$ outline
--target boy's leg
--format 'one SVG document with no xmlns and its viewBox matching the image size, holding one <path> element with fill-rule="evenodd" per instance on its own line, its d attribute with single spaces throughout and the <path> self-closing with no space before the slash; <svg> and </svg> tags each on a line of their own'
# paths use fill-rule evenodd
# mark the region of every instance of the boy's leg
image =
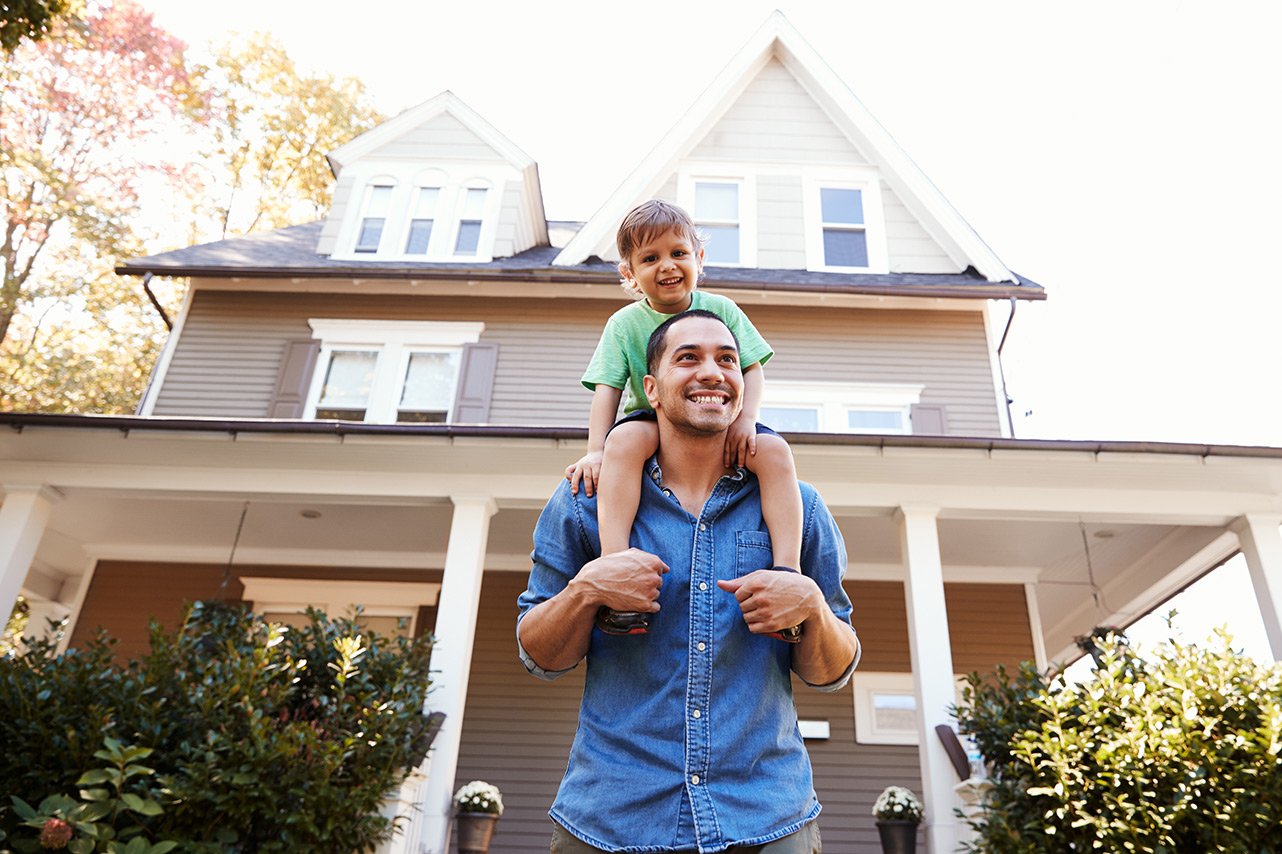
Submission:
<svg viewBox="0 0 1282 854">
<path fill-rule="evenodd" d="M 788 443 L 776 434 L 758 433 L 756 454 L 748 457 L 747 468 L 759 478 L 763 516 L 771 538 L 774 566 L 799 570 L 803 521 L 803 508 L 793 459 Z"/>
<path fill-rule="evenodd" d="M 631 530 L 639 505 L 641 485 L 645 463 L 656 452 L 658 445 L 658 430 L 656 421 L 633 420 L 619 423 L 608 434 L 605 443 L 597 495 L 597 513 L 602 555 L 629 549 Z"/>
</svg>

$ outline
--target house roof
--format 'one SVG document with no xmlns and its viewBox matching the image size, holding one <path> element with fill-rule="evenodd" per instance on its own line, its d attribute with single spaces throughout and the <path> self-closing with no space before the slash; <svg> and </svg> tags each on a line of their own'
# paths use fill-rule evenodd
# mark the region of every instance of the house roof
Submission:
<svg viewBox="0 0 1282 854">
<path fill-rule="evenodd" d="M 262 419 L 223 419 L 192 417 L 0 412 L 0 424 L 20 431 L 25 427 L 116 430 L 124 432 L 147 430 L 187 433 L 209 432 L 349 436 L 427 436 L 508 439 L 532 438 L 579 441 L 587 438 L 587 428 L 568 426 L 477 425 L 418 423 L 373 423 L 324 420 Z M 933 448 L 998 451 L 1085 452 L 1091 454 L 1160 454 L 1201 458 L 1222 457 L 1282 459 L 1282 447 L 1135 441 L 1026 439 L 985 437 L 801 433 L 784 433 L 791 444 L 802 445 L 889 448 Z"/>
<path fill-rule="evenodd" d="M 115 268 L 117 273 L 126 275 L 203 276 L 280 278 L 309 277 L 319 278 L 460 279 L 502 281 L 579 281 L 587 283 L 617 282 L 618 275 L 614 265 L 593 257 L 573 266 L 553 264 L 559 250 L 546 245 L 477 265 L 436 262 L 337 260 L 318 253 L 315 247 L 324 222 L 318 221 L 127 260 Z M 732 268 L 706 267 L 706 286 L 718 288 L 963 298 L 1043 300 L 1046 294 L 1039 284 L 1013 275 L 1010 281 L 992 283 L 973 270 L 955 274 L 890 273 L 886 274 L 822 273 L 791 269 Z"/>
<path fill-rule="evenodd" d="M 973 270 L 990 283 L 1021 281 L 989 248 L 832 69 L 777 9 L 652 151 L 556 257 L 553 264 L 571 266 L 583 263 L 614 230 L 629 209 L 650 196 L 661 181 L 676 170 L 679 160 L 697 146 L 719 118 L 732 107 L 742 90 L 769 60 L 777 59 L 799 80 L 845 136 L 878 167 L 880 174 L 924 227 L 965 267 Z"/>
</svg>

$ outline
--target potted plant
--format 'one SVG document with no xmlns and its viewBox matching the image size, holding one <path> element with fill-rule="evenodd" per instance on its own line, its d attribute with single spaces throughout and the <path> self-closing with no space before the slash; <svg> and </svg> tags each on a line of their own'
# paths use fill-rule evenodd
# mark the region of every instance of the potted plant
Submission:
<svg viewBox="0 0 1282 854">
<path fill-rule="evenodd" d="M 458 833 L 458 851 L 462 854 L 486 854 L 497 822 L 503 811 L 503 805 L 499 788 L 480 780 L 470 782 L 460 787 L 454 796 Z"/>
<path fill-rule="evenodd" d="M 923 817 L 922 803 L 911 790 L 897 786 L 888 786 L 880 795 L 874 805 L 873 814 L 876 820 L 884 854 L 913 854 L 916 849 L 917 828 Z"/>
</svg>

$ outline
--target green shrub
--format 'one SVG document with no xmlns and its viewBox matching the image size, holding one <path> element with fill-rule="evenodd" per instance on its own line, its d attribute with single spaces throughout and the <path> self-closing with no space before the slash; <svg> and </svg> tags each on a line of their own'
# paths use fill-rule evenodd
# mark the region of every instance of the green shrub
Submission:
<svg viewBox="0 0 1282 854">
<path fill-rule="evenodd" d="M 94 754 L 106 736 L 153 751 L 147 759 L 166 795 L 153 827 L 155 839 L 178 840 L 183 851 L 254 852 L 359 851 L 389 835 L 390 821 L 377 815 L 381 803 L 425 755 L 433 733 L 432 720 L 421 712 L 429 681 L 430 639 L 386 639 L 360 630 L 351 619 L 330 619 L 315 611 L 301 630 L 268 624 L 239 607 L 209 602 L 192 605 L 182 629 L 169 636 L 153 625 L 149 654 L 122 667 L 112 662 L 111 642 L 101 637 L 82 650 L 58 656 L 50 643 L 34 642 L 25 655 L 0 661 L 0 744 L 0 803 L 15 795 L 30 803 L 73 791 L 82 774 L 100 765 Z M 0 814 L 0 830 L 14 837 L 19 818 Z"/>
<path fill-rule="evenodd" d="M 993 787 L 984 810 L 971 823 L 978 837 L 969 850 L 995 853 L 1083 851 L 1132 852 L 1257 852 L 1282 850 L 1282 665 L 1261 665 L 1233 650 L 1229 636 L 1220 631 L 1211 645 L 1186 645 L 1172 639 L 1141 658 L 1116 635 L 1104 639 L 1093 678 L 1078 685 L 1068 684 L 1060 674 L 1043 675 L 1027 663 L 1013 676 L 1003 669 L 987 681 L 972 673 L 958 715 L 962 730 L 974 735 L 988 763 Z"/>
</svg>

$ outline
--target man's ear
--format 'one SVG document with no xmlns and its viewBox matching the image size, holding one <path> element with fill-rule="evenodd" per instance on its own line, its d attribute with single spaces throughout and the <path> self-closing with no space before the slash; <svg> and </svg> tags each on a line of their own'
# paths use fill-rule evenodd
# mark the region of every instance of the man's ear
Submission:
<svg viewBox="0 0 1282 854">
<path fill-rule="evenodd" d="M 659 408 L 658 404 L 657 383 L 655 379 L 652 375 L 647 374 L 643 378 L 643 387 L 646 397 L 651 409 L 656 410 Z"/>
</svg>

